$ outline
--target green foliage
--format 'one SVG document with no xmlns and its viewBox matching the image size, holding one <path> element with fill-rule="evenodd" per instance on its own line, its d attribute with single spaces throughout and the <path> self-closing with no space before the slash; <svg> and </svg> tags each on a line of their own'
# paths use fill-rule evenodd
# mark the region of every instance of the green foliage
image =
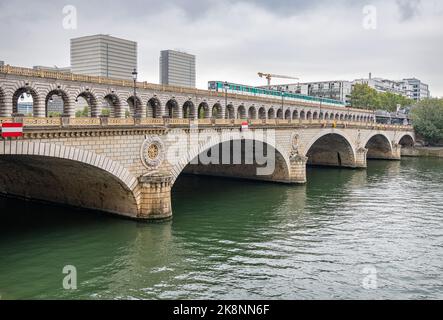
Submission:
<svg viewBox="0 0 443 320">
<path fill-rule="evenodd" d="M 126 110 L 125 113 L 125 117 L 128 118 L 130 117 L 130 113 L 129 110 Z"/>
<path fill-rule="evenodd" d="M 60 117 L 61 115 L 61 113 L 60 112 L 52 111 L 48 113 L 48 117 Z"/>
<path fill-rule="evenodd" d="M 106 116 L 110 116 L 110 109 L 106 108 L 103 108 L 101 112 L 101 115 Z"/>
<path fill-rule="evenodd" d="M 353 88 L 351 95 L 351 105 L 353 108 L 357 108 L 374 110 L 379 109 L 380 102 L 377 91 L 366 84 L 356 84 Z"/>
<path fill-rule="evenodd" d="M 397 111 L 397 105 L 403 107 L 411 105 L 413 102 L 412 100 L 400 95 L 395 94 L 390 92 L 380 93 L 366 84 L 356 84 L 353 89 L 351 96 L 351 107 L 356 108 L 374 110 L 380 109 L 385 110 L 392 112 Z"/>
<path fill-rule="evenodd" d="M 414 127 L 417 133 L 421 135 L 428 143 L 433 144 L 443 143 L 443 99 L 427 99 L 418 103 L 411 111 Z"/>
<path fill-rule="evenodd" d="M 81 110 L 78 110 L 75 115 L 77 117 L 88 117 L 89 115 L 89 108 L 90 107 L 86 106 Z"/>
</svg>

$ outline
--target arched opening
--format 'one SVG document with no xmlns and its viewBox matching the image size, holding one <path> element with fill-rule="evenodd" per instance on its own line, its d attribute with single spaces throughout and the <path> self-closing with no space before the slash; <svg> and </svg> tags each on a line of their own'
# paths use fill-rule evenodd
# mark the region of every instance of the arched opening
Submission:
<svg viewBox="0 0 443 320">
<path fill-rule="evenodd" d="M 309 111 L 307 113 L 307 118 L 308 120 L 312 120 L 312 113 L 313 112 Z"/>
<path fill-rule="evenodd" d="M 332 112 L 329 116 L 330 121 L 331 120 L 334 120 L 334 115 Z"/>
<path fill-rule="evenodd" d="M 297 110 L 294 110 L 292 115 L 292 119 L 298 119 L 299 118 L 299 114 Z"/>
<path fill-rule="evenodd" d="M 69 103 L 69 99 L 67 94 L 62 90 L 58 89 L 49 92 L 46 97 L 45 102 L 45 116 L 48 117 L 58 117 L 65 113 L 66 107 Z"/>
<path fill-rule="evenodd" d="M 259 119 L 264 120 L 266 119 L 266 109 L 263 107 L 262 106 L 259 110 Z"/>
<path fill-rule="evenodd" d="M 208 119 L 210 117 L 210 113 L 209 106 L 206 102 L 201 102 L 198 108 L 198 119 Z"/>
<path fill-rule="evenodd" d="M 318 120 L 318 113 L 316 112 L 314 112 L 312 117 L 313 117 L 314 120 Z"/>
<path fill-rule="evenodd" d="M 339 114 L 335 114 L 335 120 L 340 120 L 340 115 Z"/>
<path fill-rule="evenodd" d="M 399 143 L 402 147 L 409 148 L 414 147 L 414 145 L 415 143 L 413 138 L 409 135 L 405 135 L 400 139 Z"/>
<path fill-rule="evenodd" d="M 324 115 L 324 117 L 322 113 L 321 115 L 323 120 L 323 116 L 325 120 L 329 120 L 330 118 L 329 114 L 327 111 Z"/>
<path fill-rule="evenodd" d="M 189 100 L 185 102 L 183 106 L 183 118 L 188 119 L 195 119 L 195 107 L 193 102 Z"/>
<path fill-rule="evenodd" d="M 368 149 L 367 156 L 368 159 L 388 159 L 392 158 L 392 149 L 391 144 L 387 137 L 381 134 L 376 134 L 369 139 L 365 146 L 366 149 Z"/>
<path fill-rule="evenodd" d="M 277 114 L 277 119 L 283 119 L 283 110 L 282 109 L 278 109 Z"/>
<path fill-rule="evenodd" d="M 161 104 L 159 99 L 155 97 L 149 99 L 147 105 L 147 115 L 146 113 L 147 118 L 161 118 Z"/>
<path fill-rule="evenodd" d="M 97 117 L 99 116 L 99 112 L 97 106 L 97 101 L 95 97 L 92 93 L 91 93 L 87 91 L 81 93 L 76 97 L 75 104 L 75 116 L 78 117 Z"/>
<path fill-rule="evenodd" d="M 137 203 L 133 193 L 121 180 L 112 174 L 100 168 L 82 162 L 59 158 L 34 155 L 0 155 L 0 193 L 32 200 L 45 201 L 77 207 L 92 209 L 134 217 L 138 215 Z"/>
<path fill-rule="evenodd" d="M 237 119 L 247 119 L 247 115 L 245 106 L 241 105 L 240 105 L 237 110 Z"/>
<path fill-rule="evenodd" d="M 221 119 L 223 118 L 222 111 L 222 106 L 219 104 L 221 103 L 217 103 L 213 106 L 212 111 L 212 118 L 217 119 Z"/>
<path fill-rule="evenodd" d="M 127 113 L 126 116 L 132 117 L 141 116 L 142 114 L 142 102 L 139 96 L 137 96 L 136 103 L 135 105 L 134 101 L 135 101 L 133 96 L 132 96 L 127 99 L 127 103 L 129 107 L 129 116 Z"/>
<path fill-rule="evenodd" d="M 341 114 L 340 116 L 340 120 L 343 121 L 345 119 L 344 114 Z"/>
<path fill-rule="evenodd" d="M 257 117 L 257 113 L 255 107 L 251 106 L 248 110 L 248 118 L 251 119 L 256 119 Z"/>
<path fill-rule="evenodd" d="M 306 114 L 304 110 L 303 109 L 300 113 L 300 119 L 305 120 L 306 120 Z"/>
<path fill-rule="evenodd" d="M 176 100 L 172 99 L 166 103 L 166 116 L 169 118 L 179 118 L 179 106 Z"/>
<path fill-rule="evenodd" d="M 322 136 L 315 141 L 309 149 L 306 155 L 308 158 L 308 164 L 311 165 L 333 166 L 342 167 L 355 167 L 355 159 L 353 149 L 349 141 L 343 136 L 339 134 L 331 133 Z"/>
<path fill-rule="evenodd" d="M 290 120 L 291 118 L 291 112 L 289 109 L 285 111 L 285 118 L 286 120 Z"/>
<path fill-rule="evenodd" d="M 235 119 L 235 113 L 234 106 L 231 104 L 229 104 L 226 108 L 226 113 L 225 115 L 226 119 Z"/>
<path fill-rule="evenodd" d="M 105 104 L 102 109 L 101 111 L 101 115 L 106 116 L 112 117 L 113 118 L 122 116 L 121 111 L 121 103 L 119 97 L 115 94 L 109 94 L 104 97 Z"/>
<path fill-rule="evenodd" d="M 3 90 L 0 86 L 0 110 L 4 110 L 5 104 L 5 95 Z"/>
<path fill-rule="evenodd" d="M 282 182 L 289 182 L 289 171 L 287 162 L 280 152 L 267 143 L 250 139 L 244 140 L 233 138 L 232 139 L 215 143 L 214 145 L 202 147 L 201 152 L 180 171 L 179 176 L 181 173 L 188 174 L 212 176 L 269 181 Z M 258 147 L 260 151 L 256 151 Z"/>
<path fill-rule="evenodd" d="M 38 105 L 39 97 L 37 93 L 33 88 L 29 87 L 22 87 L 15 91 L 13 95 L 13 114 L 18 114 L 30 117 L 45 116 L 44 110 L 37 110 L 36 108 Z"/>
<path fill-rule="evenodd" d="M 268 119 L 275 119 L 275 110 L 272 108 L 271 107 L 268 111 Z"/>
</svg>

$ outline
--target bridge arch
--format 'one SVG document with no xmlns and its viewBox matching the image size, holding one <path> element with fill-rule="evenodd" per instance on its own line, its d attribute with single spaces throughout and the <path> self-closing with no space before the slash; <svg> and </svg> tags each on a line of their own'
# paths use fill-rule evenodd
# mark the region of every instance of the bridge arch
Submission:
<svg viewBox="0 0 443 320">
<path fill-rule="evenodd" d="M 75 116 L 78 117 L 97 117 L 99 116 L 101 111 L 98 109 L 100 109 L 98 105 L 97 99 L 94 93 L 88 90 L 86 90 L 79 93 L 75 95 L 76 111 Z M 81 104 L 83 100 L 87 104 L 85 105 L 81 105 Z"/>
<path fill-rule="evenodd" d="M 218 102 L 216 103 L 215 103 L 212 109 L 212 118 L 218 119 L 222 119 L 223 117 L 222 111 L 222 107 L 220 103 Z"/>
<path fill-rule="evenodd" d="M 398 143 L 400 145 L 403 147 L 413 147 L 415 143 L 414 137 L 409 134 L 404 134 L 399 138 Z"/>
<path fill-rule="evenodd" d="M 268 153 L 275 150 L 275 170 L 273 174 L 267 178 L 262 176 L 258 179 L 251 175 L 243 176 L 243 178 L 261 180 L 267 180 L 281 182 L 288 182 L 290 169 L 290 160 L 284 149 L 271 139 L 266 139 L 265 137 L 258 135 L 244 135 L 240 132 L 233 131 L 231 132 L 223 132 L 219 135 L 215 136 L 193 148 L 190 152 L 183 156 L 173 167 L 171 171 L 172 173 L 172 186 L 180 175 L 190 163 L 193 160 L 200 156 L 201 154 L 209 152 L 210 149 L 228 142 L 239 141 L 252 141 L 261 142 L 272 150 L 268 149 Z M 242 174 L 251 169 L 245 171 L 241 169 Z M 219 164 L 215 164 L 215 166 L 219 166 Z"/>
<path fill-rule="evenodd" d="M 103 97 L 103 99 L 107 105 L 107 107 L 102 109 L 101 113 L 105 115 L 109 112 L 109 117 L 117 117 L 119 118 L 123 116 L 122 113 L 122 108 L 121 101 L 118 95 L 112 92 L 107 94 Z M 108 110 L 106 111 L 103 110 Z"/>
<path fill-rule="evenodd" d="M 67 114 L 70 109 L 70 105 L 69 96 L 66 92 L 66 91 L 60 88 L 55 88 L 46 93 L 45 102 L 45 115 L 46 117 L 55 116 L 59 116 L 63 114 Z M 57 105 L 54 105 L 54 97 L 58 97 L 55 99 L 61 99 L 62 104 L 61 109 L 57 109 Z M 51 106 L 50 108 L 50 104 L 51 102 Z"/>
<path fill-rule="evenodd" d="M 18 109 L 19 99 L 25 99 L 25 94 L 32 97 L 32 110 L 30 114 L 35 117 L 45 117 L 45 112 L 44 107 L 41 102 L 42 102 L 42 98 L 41 98 L 39 93 L 33 86 L 28 84 L 23 84 L 25 85 L 15 88 L 14 87 L 14 92 L 12 98 L 12 108 L 13 106 L 12 113 L 18 113 Z"/>
<path fill-rule="evenodd" d="M 367 156 L 368 159 L 388 159 L 392 158 L 393 147 L 391 142 L 387 136 L 381 133 L 377 133 L 370 136 L 367 140 L 365 144 L 365 148 L 368 149 Z"/>
<path fill-rule="evenodd" d="M 288 108 L 285 112 L 285 119 L 290 120 L 291 118 L 291 112 Z"/>
<path fill-rule="evenodd" d="M 173 99 L 168 100 L 166 104 L 166 116 L 168 116 L 170 118 L 179 118 L 180 114 L 179 105 L 177 101 L 173 98 Z"/>
<path fill-rule="evenodd" d="M 198 111 L 198 119 L 205 119 L 210 118 L 210 111 L 209 106 L 207 102 L 202 102 L 199 104 Z"/>
<path fill-rule="evenodd" d="M 255 107 L 256 106 L 251 106 L 248 110 L 248 119 L 257 119 L 257 111 Z"/>
<path fill-rule="evenodd" d="M 128 105 L 129 109 L 129 114 L 131 117 L 140 116 L 143 112 L 142 113 L 143 107 L 143 103 L 140 97 L 140 96 L 137 95 L 136 99 L 134 99 L 134 96 L 132 95 L 128 97 L 126 101 Z M 135 107 L 135 102 L 136 100 L 136 105 Z"/>
<path fill-rule="evenodd" d="M 237 109 L 237 119 L 247 119 L 247 114 L 246 109 L 244 105 L 240 105 Z"/>
<path fill-rule="evenodd" d="M 183 105 L 183 118 L 188 119 L 194 119 L 196 116 L 194 103 L 190 100 L 187 100 Z"/>
<path fill-rule="evenodd" d="M 273 107 L 271 107 L 268 111 L 268 119 L 275 119 L 275 111 Z"/>
<path fill-rule="evenodd" d="M 305 151 L 305 155 L 308 159 L 308 164 L 313 165 L 348 167 L 356 167 L 356 154 L 350 138 L 345 134 L 336 130 L 328 130 L 319 134 L 310 141 L 306 146 Z"/>
<path fill-rule="evenodd" d="M 161 110 L 161 104 L 160 100 L 156 97 L 155 96 L 151 98 L 150 98 L 147 103 L 147 112 L 146 117 L 149 118 L 161 118 L 162 113 Z"/>
<path fill-rule="evenodd" d="M 235 119 L 235 113 L 234 106 L 232 104 L 228 104 L 226 108 L 225 117 L 227 119 Z"/>
<path fill-rule="evenodd" d="M 25 141 L 0 141 L 0 149 L 5 151 L 0 156 L 0 192 L 9 195 L 97 210 L 133 217 L 138 217 L 138 203 L 135 195 L 138 187 L 138 182 L 136 178 L 118 163 L 106 157 L 87 151 L 55 144 Z"/>
<path fill-rule="evenodd" d="M 1 114 L 5 111 L 6 107 L 6 96 L 4 91 L 2 87 L 0 87 L 0 114 Z"/>
<path fill-rule="evenodd" d="M 267 118 L 267 113 L 265 107 L 260 107 L 259 112 L 258 110 L 259 119 L 264 120 Z"/>
</svg>

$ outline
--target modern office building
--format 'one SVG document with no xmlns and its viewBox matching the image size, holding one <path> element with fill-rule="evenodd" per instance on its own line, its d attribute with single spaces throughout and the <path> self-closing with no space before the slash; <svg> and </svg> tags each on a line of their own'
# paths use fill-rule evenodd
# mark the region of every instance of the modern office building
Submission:
<svg viewBox="0 0 443 320">
<path fill-rule="evenodd" d="M 408 79 L 404 79 L 403 81 L 403 85 L 405 89 L 409 98 L 415 101 L 419 101 L 421 100 L 430 98 L 430 95 L 429 86 L 418 79 L 414 78 L 410 78 Z"/>
<path fill-rule="evenodd" d="M 137 43 L 133 41 L 118 38 L 107 35 L 100 34 L 71 39 L 71 65 L 72 73 L 121 79 L 132 80 L 132 73 L 134 68 L 137 68 Z"/>
<path fill-rule="evenodd" d="M 196 56 L 183 52 L 171 50 L 162 50 L 160 56 L 160 83 L 164 85 L 172 85 L 177 86 L 190 87 L 195 88 L 196 82 Z"/>
</svg>

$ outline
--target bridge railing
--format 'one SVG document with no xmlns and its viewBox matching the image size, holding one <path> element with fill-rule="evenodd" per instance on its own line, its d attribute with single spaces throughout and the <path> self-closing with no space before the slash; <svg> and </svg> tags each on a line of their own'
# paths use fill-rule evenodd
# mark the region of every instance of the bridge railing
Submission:
<svg viewBox="0 0 443 320">
<path fill-rule="evenodd" d="M 379 130 L 413 130 L 413 126 L 407 125 L 381 124 L 372 122 L 364 122 L 337 120 L 305 119 L 255 119 L 251 120 L 241 119 L 184 119 L 174 118 L 170 119 L 166 118 L 111 118 L 105 117 L 93 118 L 87 117 L 77 118 L 53 117 L 43 118 L 21 117 L 4 117 L 0 119 L 0 123 L 9 122 L 22 122 L 25 128 L 53 128 L 72 127 L 76 128 L 89 127 L 113 127 L 124 126 L 128 127 L 135 126 L 147 126 L 166 127 L 171 126 L 175 127 L 204 126 L 227 126 L 240 128 L 243 123 L 247 121 L 250 127 L 261 127 L 265 126 L 274 127 L 308 127 L 367 128 Z"/>
</svg>

